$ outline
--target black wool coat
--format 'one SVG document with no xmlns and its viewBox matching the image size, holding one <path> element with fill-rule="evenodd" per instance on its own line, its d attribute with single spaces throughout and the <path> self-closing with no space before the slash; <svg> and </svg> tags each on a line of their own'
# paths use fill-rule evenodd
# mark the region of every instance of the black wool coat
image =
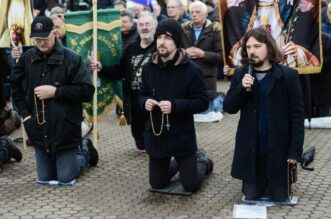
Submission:
<svg viewBox="0 0 331 219">
<path fill-rule="evenodd" d="M 277 64 L 273 64 L 270 81 L 265 101 L 266 121 L 268 133 L 267 176 L 269 180 L 269 186 L 283 186 L 287 184 L 287 159 L 292 159 L 301 160 L 304 137 L 304 110 L 299 79 L 297 71 L 293 69 Z M 257 81 L 252 85 L 252 92 L 246 92 L 242 85 L 242 79 L 247 71 L 247 67 L 243 67 L 236 70 L 229 90 L 226 95 L 224 102 L 224 110 L 230 114 L 234 114 L 240 111 L 240 120 L 237 128 L 235 148 L 231 174 L 235 178 L 250 182 L 256 182 L 256 157 L 259 152 L 258 147 L 258 96 Z"/>
<path fill-rule="evenodd" d="M 152 56 L 152 60 L 144 66 L 143 73 L 143 85 L 139 97 L 139 103 L 142 109 L 145 110 L 145 103 L 148 98 L 158 101 L 165 100 L 171 101 L 171 113 L 168 115 L 170 127 L 168 131 L 166 127 L 166 116 L 164 119 L 162 135 L 158 136 L 153 135 L 150 119 L 146 123 L 146 129 L 144 133 L 145 141 L 145 146 L 148 154 L 153 157 L 184 156 L 195 153 L 197 148 L 195 128 L 194 125 L 193 114 L 205 111 L 208 107 L 209 103 L 201 70 L 189 59 L 184 50 L 179 50 L 173 60 L 164 63 L 160 60 L 156 53 Z M 159 107 L 155 107 L 152 112 L 152 120 L 156 134 L 159 132 L 162 122 L 162 114 Z"/>
</svg>

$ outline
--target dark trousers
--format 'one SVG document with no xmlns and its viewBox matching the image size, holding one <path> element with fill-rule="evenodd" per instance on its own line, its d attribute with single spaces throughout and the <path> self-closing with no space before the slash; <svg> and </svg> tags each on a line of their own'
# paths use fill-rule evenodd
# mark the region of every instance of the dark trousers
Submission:
<svg viewBox="0 0 331 219">
<path fill-rule="evenodd" d="M 264 195 L 270 195 L 274 200 L 279 201 L 284 201 L 288 199 L 288 190 L 287 185 L 283 186 L 272 187 L 268 187 L 267 170 L 267 162 L 266 158 L 259 158 L 259 160 L 257 163 L 257 177 L 256 182 L 253 182 L 243 181 L 242 188 L 246 200 L 255 200 L 259 198 Z"/>
<path fill-rule="evenodd" d="M 0 165 L 2 165 L 9 162 L 10 158 L 10 156 L 7 148 L 5 147 L 0 145 Z"/>
<path fill-rule="evenodd" d="M 133 137 L 135 141 L 136 146 L 139 150 L 143 150 L 145 149 L 144 138 L 143 134 L 145 129 L 145 124 L 148 118 L 146 114 L 142 112 L 137 112 L 139 111 L 132 110 L 131 119 L 131 132 Z"/>
<path fill-rule="evenodd" d="M 206 164 L 197 161 L 197 158 L 195 154 L 181 157 L 175 157 L 175 160 L 172 160 L 171 157 L 159 158 L 154 158 L 150 156 L 149 159 L 149 181 L 152 188 L 158 189 L 166 187 L 169 183 L 172 177 L 179 171 L 180 175 L 180 179 L 184 189 L 188 192 L 195 192 L 200 186 L 206 174 L 207 168 Z"/>
</svg>

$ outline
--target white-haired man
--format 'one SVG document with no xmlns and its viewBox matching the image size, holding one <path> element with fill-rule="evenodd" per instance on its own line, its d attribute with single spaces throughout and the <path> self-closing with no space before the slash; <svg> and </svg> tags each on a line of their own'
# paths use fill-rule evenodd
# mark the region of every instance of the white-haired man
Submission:
<svg viewBox="0 0 331 219">
<path fill-rule="evenodd" d="M 97 68 L 100 74 L 107 76 L 111 80 L 119 80 L 123 79 L 123 90 L 124 110 L 124 114 L 127 120 L 128 124 L 131 124 L 131 130 L 137 149 L 139 153 L 145 152 L 145 148 L 143 132 L 145 128 L 144 125 L 148 117 L 138 106 L 138 94 L 140 90 L 142 82 L 142 68 L 148 61 L 151 55 L 155 50 L 154 35 L 157 25 L 157 21 L 154 15 L 147 11 L 143 11 L 139 16 L 137 23 L 138 31 L 140 39 L 136 42 L 129 45 L 123 55 L 119 64 L 114 66 L 111 68 L 103 68 L 100 62 L 91 62 L 90 67 L 93 70 Z"/>
<path fill-rule="evenodd" d="M 201 116 L 205 121 L 209 121 L 211 122 L 220 120 L 220 112 L 213 112 L 213 100 L 216 96 L 216 86 L 217 64 L 222 64 L 221 49 L 221 43 L 220 26 L 218 23 L 214 23 L 207 19 L 208 12 L 207 11 L 207 7 L 202 1 L 196 1 L 191 3 L 189 9 L 191 21 L 187 22 L 182 25 L 184 30 L 183 39 L 183 46 L 188 54 L 189 58 L 195 62 L 199 66 L 203 73 L 206 85 L 208 97 L 210 101 L 210 106 L 208 110 Z"/>
</svg>

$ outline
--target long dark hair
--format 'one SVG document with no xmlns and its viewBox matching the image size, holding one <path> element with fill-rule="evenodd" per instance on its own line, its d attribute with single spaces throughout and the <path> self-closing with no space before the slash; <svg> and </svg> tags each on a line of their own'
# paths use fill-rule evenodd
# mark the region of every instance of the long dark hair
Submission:
<svg viewBox="0 0 331 219">
<path fill-rule="evenodd" d="M 261 43 L 263 43 L 267 45 L 268 52 L 268 56 L 269 60 L 273 62 L 280 63 L 283 59 L 283 54 L 281 50 L 278 47 L 274 39 L 268 30 L 264 29 L 266 28 L 258 27 L 260 28 L 254 28 L 245 33 L 244 37 L 243 38 L 242 43 L 241 58 L 242 56 L 241 62 L 243 65 L 247 64 L 249 58 L 248 57 L 246 45 L 250 37 L 254 38 Z"/>
</svg>

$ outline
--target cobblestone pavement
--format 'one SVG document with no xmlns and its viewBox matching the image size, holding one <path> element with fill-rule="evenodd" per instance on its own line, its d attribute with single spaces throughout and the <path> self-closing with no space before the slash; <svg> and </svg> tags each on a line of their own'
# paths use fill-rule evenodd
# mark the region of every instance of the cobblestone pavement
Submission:
<svg viewBox="0 0 331 219">
<path fill-rule="evenodd" d="M 222 121 L 217 123 L 196 124 L 199 145 L 211 154 L 215 163 L 214 172 L 207 178 L 202 187 L 196 194 L 186 197 L 157 194 L 149 192 L 148 175 L 148 160 L 146 155 L 137 155 L 129 127 L 119 127 L 113 112 L 106 119 L 99 123 L 99 145 L 100 161 L 97 167 L 88 169 L 77 181 L 76 185 L 71 187 L 43 186 L 36 184 L 36 177 L 34 153 L 31 147 L 23 150 L 24 156 L 22 162 L 18 163 L 13 161 L 4 167 L 0 177 L 0 218 L 165 218 L 169 219 L 178 218 L 232 218 L 233 204 L 241 204 L 241 181 L 231 178 L 230 173 L 234 144 L 234 137 L 239 115 L 226 115 Z M 330 172 L 331 166 L 331 131 L 324 129 L 306 130 L 305 147 L 315 144 L 317 151 L 314 163 L 315 171 L 311 172 L 299 169 L 298 182 L 295 188 L 295 195 L 299 196 L 299 204 L 294 207 L 268 207 L 268 218 L 331 218 L 331 176 Z M 217 85 L 224 90 L 229 86 L 229 82 L 221 82 Z M 14 138 L 21 136 L 20 131 L 16 131 L 9 137 Z M 21 149 L 23 145 L 18 145 Z"/>
</svg>

